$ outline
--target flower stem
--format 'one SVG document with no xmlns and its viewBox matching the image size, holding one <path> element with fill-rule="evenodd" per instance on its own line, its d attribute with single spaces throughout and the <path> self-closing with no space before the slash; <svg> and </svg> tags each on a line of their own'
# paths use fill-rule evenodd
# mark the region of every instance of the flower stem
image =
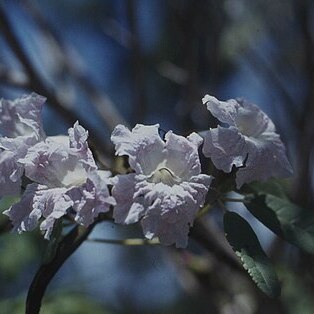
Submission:
<svg viewBox="0 0 314 314">
<path fill-rule="evenodd" d="M 87 241 L 92 242 L 102 243 L 120 245 L 132 246 L 149 245 L 159 245 L 160 243 L 158 239 L 156 238 L 152 239 L 152 240 L 137 238 L 124 239 L 120 240 L 114 239 L 103 239 L 93 238 L 91 239 L 87 239 Z"/>
<path fill-rule="evenodd" d="M 246 198 L 233 198 L 225 197 L 221 199 L 223 200 L 221 201 L 228 202 L 239 202 L 243 203 L 247 201 Z"/>
<path fill-rule="evenodd" d="M 222 210 L 225 212 L 229 211 L 228 210 L 226 206 L 225 205 L 222 200 L 218 199 L 217 202 Z"/>
<path fill-rule="evenodd" d="M 201 208 L 200 209 L 197 214 L 196 217 L 199 218 L 206 214 L 212 207 L 212 204 L 208 204 L 203 207 Z"/>
</svg>

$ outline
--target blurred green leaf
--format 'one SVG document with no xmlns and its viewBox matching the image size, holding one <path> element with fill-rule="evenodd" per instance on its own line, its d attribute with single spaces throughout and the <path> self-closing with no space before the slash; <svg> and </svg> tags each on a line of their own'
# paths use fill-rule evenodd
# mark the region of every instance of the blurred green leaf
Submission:
<svg viewBox="0 0 314 314">
<path fill-rule="evenodd" d="M 255 182 L 245 185 L 244 186 L 241 190 L 241 192 L 248 193 L 252 193 L 260 195 L 270 194 L 279 197 L 283 199 L 288 199 L 287 194 L 286 192 L 288 183 L 287 180 L 281 179 L 271 179 L 266 182 Z"/>
<path fill-rule="evenodd" d="M 1 213 L 15 203 L 20 200 L 20 197 L 18 196 L 5 196 L 0 199 L 0 211 Z"/>
<path fill-rule="evenodd" d="M 7 233 L 10 229 L 11 231 L 11 224 L 10 220 L 8 216 L 1 214 L 4 212 L 3 211 L 7 210 L 10 206 L 19 201 L 20 197 L 18 196 L 5 196 L 1 198 L 0 199 L 0 235 Z"/>
<path fill-rule="evenodd" d="M 5 280 L 11 280 L 15 279 L 36 256 L 38 253 L 37 244 L 36 240 L 32 234 L 26 234 L 26 233 L 21 236 L 8 232 L 11 229 L 9 220 L 6 215 L 0 214 L 0 231 L 1 235 L 0 242 L 1 255 L 0 264 L 0 273 L 2 278 L 5 278 Z M 5 196 L 0 199 L 0 213 L 1 213 L 20 200 L 20 196 Z"/>
<path fill-rule="evenodd" d="M 32 234 L 23 234 L 23 237 L 16 234 L 8 233 L 0 238 L 1 257 L 0 262 L 0 272 L 1 276 L 7 280 L 11 280 L 17 277 L 25 269 L 24 267 L 30 263 L 35 258 L 38 253 L 37 243 L 34 238 Z"/>
<path fill-rule="evenodd" d="M 302 270 L 297 271 L 288 267 L 282 264 L 279 270 L 280 276 L 284 282 L 281 299 L 285 307 L 285 313 L 290 314 L 313 314 L 314 305 L 313 294 L 311 287 L 307 285 L 304 276 L 302 276 Z"/>
<path fill-rule="evenodd" d="M 226 235 L 228 241 L 238 257 L 240 257 L 242 264 L 258 287 L 266 294 L 271 297 L 276 297 L 280 295 L 281 287 L 275 271 L 270 261 L 264 252 L 253 230 L 246 220 L 234 212 L 227 212 L 224 216 L 224 228 Z"/>
<path fill-rule="evenodd" d="M 99 304 L 94 300 L 83 295 L 66 293 L 64 294 L 59 293 L 58 295 L 49 298 L 42 304 L 41 312 L 47 314 L 107 314 L 110 312 L 106 310 Z"/>
<path fill-rule="evenodd" d="M 106 310 L 103 306 L 99 304 L 94 300 L 83 295 L 75 293 L 71 293 L 62 291 L 64 292 L 56 294 L 58 295 L 49 296 L 45 298 L 41 308 L 41 313 L 48 314 L 109 314 L 110 312 Z M 24 298 L 12 298 L 14 299 L 1 300 L 0 305 L 1 313 L 19 314 L 24 313 L 25 309 L 25 302 Z"/>
<path fill-rule="evenodd" d="M 260 195 L 250 201 L 249 203 L 245 204 L 249 211 L 260 221 L 277 235 L 305 251 L 314 255 L 314 216 L 312 212 L 304 209 L 292 203 L 287 199 L 283 199 L 274 195 L 267 194 L 265 195 Z"/>
</svg>

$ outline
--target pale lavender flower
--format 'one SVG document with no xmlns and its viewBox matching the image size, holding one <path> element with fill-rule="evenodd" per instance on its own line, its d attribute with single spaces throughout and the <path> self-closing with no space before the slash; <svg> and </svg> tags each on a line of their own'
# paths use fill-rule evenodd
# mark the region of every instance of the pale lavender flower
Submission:
<svg viewBox="0 0 314 314">
<path fill-rule="evenodd" d="M 12 221 L 15 230 L 19 232 L 29 231 L 35 228 L 39 219 L 43 219 L 40 225 L 40 229 L 45 233 L 45 238 L 49 239 L 55 220 L 60 218 L 68 213 L 68 209 L 71 208 L 75 211 L 74 219 L 80 224 L 86 226 L 90 225 L 100 212 L 106 212 L 110 209 L 110 205 L 115 205 L 115 200 L 109 194 L 108 188 L 110 172 L 106 172 L 98 170 L 91 152 L 88 146 L 87 141 L 88 133 L 76 122 L 73 128 L 69 128 L 69 137 L 61 136 L 47 137 L 46 140 L 40 142 L 29 148 L 26 155 L 17 161 L 22 165 L 25 170 L 25 176 L 37 183 L 29 184 L 20 202 L 14 205 L 3 213 L 9 216 Z"/>
<path fill-rule="evenodd" d="M 35 137 L 37 141 L 38 141 L 45 137 L 45 134 L 43 130 L 42 123 L 41 115 L 42 107 L 46 100 L 46 98 L 35 93 L 31 93 L 30 95 L 25 95 L 12 101 L 3 99 L 0 100 L 0 126 L 1 134 L 9 138 L 15 138 L 19 136 L 31 137 Z"/>
<path fill-rule="evenodd" d="M 91 224 L 97 217 L 101 213 L 108 212 L 110 205 L 116 205 L 116 201 L 109 193 L 108 184 L 111 184 L 110 178 L 111 176 L 111 172 L 98 170 L 92 170 L 94 171 L 89 171 L 87 179 L 85 183 L 79 186 L 75 186 L 67 190 L 66 194 L 68 195 L 73 202 L 72 206 L 76 214 L 75 218 L 76 222 L 82 225 L 87 226 Z"/>
<path fill-rule="evenodd" d="M 204 133 L 204 139 L 203 152 L 206 157 L 210 157 L 216 168 L 227 172 L 231 172 L 233 166 L 239 168 L 236 174 L 236 180 L 237 188 L 240 188 L 243 184 L 258 180 L 264 181 L 272 177 L 285 177 L 292 174 L 292 168 L 286 156 L 285 147 L 276 131 L 273 123 L 267 115 L 255 105 L 242 100 L 237 100 L 231 99 L 227 101 L 220 101 L 212 96 L 207 95 L 203 98 L 203 102 L 214 117 L 224 124 L 224 126 L 219 126 Z"/>
<path fill-rule="evenodd" d="M 36 228 L 40 219 L 44 218 L 40 225 L 41 231 L 45 233 L 45 238 L 49 239 L 49 237 L 52 231 L 55 220 L 65 215 L 67 210 L 73 203 L 71 199 L 66 196 L 66 188 L 49 188 L 46 186 L 35 183 L 28 184 L 21 200 L 21 201 L 12 206 L 7 210 L 3 212 L 5 215 L 9 216 L 13 226 L 13 231 L 20 233 L 26 231 L 30 231 Z"/>
<path fill-rule="evenodd" d="M 42 105 L 44 104 L 45 98 L 39 95 L 32 93 L 32 94 L 19 98 L 13 101 L 1 99 L 0 104 L 0 171 L 1 175 L 0 182 L 0 197 L 7 195 L 16 195 L 20 193 L 21 179 L 23 172 L 23 166 L 17 162 L 17 160 L 24 157 L 27 152 L 28 148 L 45 138 L 45 134 L 42 127 L 41 116 Z"/>
<path fill-rule="evenodd" d="M 87 145 L 87 141 L 88 133 L 76 121 L 73 128 L 69 128 L 69 136 L 55 136 L 49 137 L 44 141 L 40 142 L 28 149 L 28 151 L 24 158 L 19 159 L 18 162 L 24 166 L 26 176 L 37 183 L 53 187 L 67 187 L 84 183 L 87 178 L 87 171 L 90 170 L 97 169 L 93 156 Z M 77 134 L 77 136 L 73 136 L 73 134 Z"/>
<path fill-rule="evenodd" d="M 198 153 L 198 148 L 202 141 L 201 137 L 194 133 L 186 138 L 174 134 L 170 131 L 166 133 L 164 142 L 160 137 L 158 133 L 159 124 L 148 126 L 138 124 L 131 131 L 122 125 L 117 125 L 112 134 L 111 139 L 115 146 L 117 155 L 127 155 L 129 159 L 129 164 L 135 172 L 124 175 L 118 175 L 113 178 L 113 188 L 112 193 L 117 202 L 113 215 L 116 223 L 132 224 L 140 220 L 146 238 L 158 237 L 161 243 L 167 245 L 174 244 L 178 247 L 186 247 L 189 229 L 193 224 L 196 213 L 204 203 L 205 199 L 212 177 L 201 173 L 201 168 Z"/>
</svg>

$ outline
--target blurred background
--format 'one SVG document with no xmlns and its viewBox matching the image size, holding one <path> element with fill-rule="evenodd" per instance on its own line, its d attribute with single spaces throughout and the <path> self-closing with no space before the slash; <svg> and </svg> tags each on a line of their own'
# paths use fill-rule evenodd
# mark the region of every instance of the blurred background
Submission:
<svg viewBox="0 0 314 314">
<path fill-rule="evenodd" d="M 119 122 L 132 127 L 137 123 L 153 124 L 158 123 L 163 130 L 171 130 L 184 135 L 210 127 L 210 116 L 201 101 L 206 92 L 220 99 L 243 97 L 259 106 L 273 119 L 286 147 L 296 173 L 289 183 L 291 197 L 298 204 L 313 211 L 314 82 L 314 2 L 310 0 L 86 0 L 3 0 L 0 4 L 0 97 L 12 99 L 33 91 L 48 97 L 43 113 L 44 125 L 47 135 L 63 134 L 77 120 L 89 130 L 91 147 L 98 159 L 107 167 L 113 166 L 113 147 L 109 139 L 112 130 Z M 314 261 L 312 257 L 284 243 L 247 215 L 257 233 L 260 241 L 275 265 L 283 285 L 282 298 L 273 300 L 262 295 L 246 275 L 236 271 L 216 254 L 191 240 L 188 251 L 162 247 L 127 247 L 85 242 L 65 264 L 53 280 L 45 297 L 42 313 L 225 313 L 284 313 L 299 314 L 314 313 Z M 38 232 L 18 236 L 7 232 L 3 216 L 0 221 L 0 313 L 23 313 L 27 290 L 40 263 L 44 244 Z M 101 223 L 93 232 L 92 236 L 106 238 L 141 237 L 141 231 L 134 227 L 119 227 L 110 223 Z M 213 219 L 208 217 L 213 239 L 221 246 L 226 246 L 221 229 L 221 216 L 212 213 Z M 8 205 L 3 199 L 0 203 L 1 211 Z"/>
</svg>

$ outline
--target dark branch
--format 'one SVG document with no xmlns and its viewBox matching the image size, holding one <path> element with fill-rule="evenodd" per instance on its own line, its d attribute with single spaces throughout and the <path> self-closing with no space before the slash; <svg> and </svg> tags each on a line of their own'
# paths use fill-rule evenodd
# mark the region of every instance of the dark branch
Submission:
<svg viewBox="0 0 314 314">
<path fill-rule="evenodd" d="M 27 1 L 23 3 L 26 9 L 30 14 L 32 18 L 37 24 L 40 30 L 44 34 L 44 38 L 49 38 L 48 43 L 54 47 L 51 47 L 57 50 L 60 60 L 59 64 L 60 70 L 68 73 L 82 91 L 88 96 L 91 101 L 91 103 L 96 109 L 106 125 L 111 132 L 117 124 L 121 124 L 128 125 L 116 108 L 116 106 L 110 98 L 104 92 L 99 90 L 85 73 L 81 69 L 77 64 L 75 56 L 79 56 L 79 52 L 74 47 L 68 43 L 64 43 L 62 39 L 41 13 L 37 6 L 30 1 Z M 83 63 L 83 59 L 79 58 L 80 63 Z M 85 64 L 83 64 L 83 68 L 85 68 Z"/>
<path fill-rule="evenodd" d="M 302 206 L 306 208 L 311 208 L 313 203 L 313 187 L 312 183 L 313 155 L 314 131 L 313 125 L 314 113 L 314 50 L 314 43 L 311 31 L 311 12 L 309 9 L 309 1 L 304 0 L 296 2 L 296 16 L 301 29 L 301 38 L 303 42 L 305 63 L 304 66 L 305 75 L 308 83 L 306 96 L 303 111 L 296 130 L 299 132 L 297 145 L 298 159 L 297 161 L 298 169 L 295 192 L 295 201 Z"/>
<path fill-rule="evenodd" d="M 10 47 L 17 58 L 24 68 L 25 72 L 28 77 L 30 86 L 32 90 L 47 97 L 48 101 L 59 114 L 60 116 L 72 125 L 77 119 L 77 116 L 70 110 L 66 108 L 71 108 L 71 104 L 66 104 L 66 101 L 64 99 L 60 100 L 56 92 L 52 90 L 52 88 L 45 85 L 43 80 L 40 76 L 35 70 L 33 66 L 31 61 L 25 52 L 15 33 L 14 32 L 6 13 L 2 6 L 0 6 L 0 29 L 7 41 Z M 97 148 L 103 155 L 107 156 L 109 150 L 107 146 L 104 142 L 103 137 L 92 133 L 91 136 L 91 141 L 93 146 Z M 85 121 L 80 117 L 80 122 L 83 126 L 85 128 L 89 130 L 93 130 L 93 126 Z"/>
<path fill-rule="evenodd" d="M 144 57 L 140 45 L 140 41 L 138 32 L 137 21 L 137 1 L 131 0 L 127 0 L 127 13 L 130 30 L 131 34 L 130 39 L 130 43 L 132 68 L 132 72 L 134 76 L 133 80 L 133 84 L 134 102 L 133 107 L 134 109 L 132 115 L 133 122 L 144 122 L 147 111 L 146 99 L 145 92 L 145 72 Z"/>
<path fill-rule="evenodd" d="M 89 235 L 97 223 L 97 221 L 90 225 L 87 229 L 80 226 L 76 226 L 72 231 L 68 233 L 60 243 L 55 256 L 49 263 L 41 265 L 34 278 L 29 289 L 27 297 L 26 306 L 26 314 L 35 314 L 39 313 L 43 297 L 48 286 L 50 282 L 57 272 L 67 259 L 82 243 Z"/>
</svg>

